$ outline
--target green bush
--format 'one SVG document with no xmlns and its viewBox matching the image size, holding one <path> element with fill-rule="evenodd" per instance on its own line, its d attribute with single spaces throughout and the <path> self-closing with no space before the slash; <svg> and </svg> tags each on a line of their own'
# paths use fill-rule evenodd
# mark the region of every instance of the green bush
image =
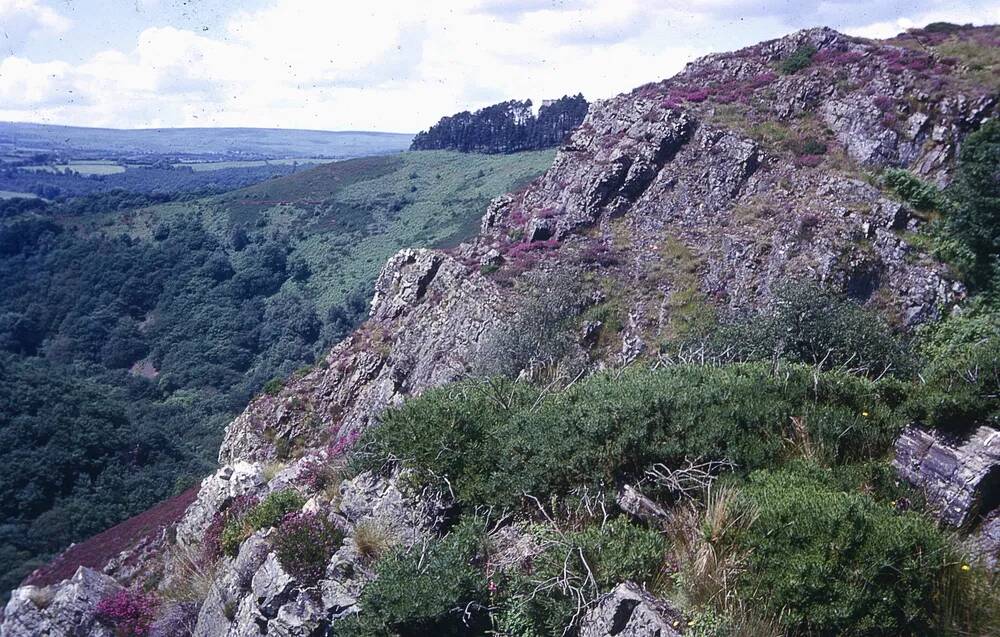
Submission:
<svg viewBox="0 0 1000 637">
<path fill-rule="evenodd" d="M 266 498 L 243 514 L 228 521 L 223 529 L 221 537 L 221 548 L 225 554 L 233 556 L 238 552 L 240 544 L 248 538 L 253 532 L 264 528 L 276 526 L 286 514 L 300 509 L 305 504 L 305 500 L 297 491 L 290 489 L 270 493 Z"/>
<path fill-rule="evenodd" d="M 1000 280 L 1000 210 L 1000 181 L 997 177 L 1000 172 L 1000 121 L 994 119 L 984 124 L 979 130 L 967 137 L 962 146 L 955 180 L 948 192 L 954 204 L 948 218 L 948 225 L 952 234 L 968 246 L 976 256 L 976 264 L 969 274 L 970 284 L 981 289 L 995 287 Z"/>
<path fill-rule="evenodd" d="M 336 623 L 336 634 L 351 637 L 371 637 L 389 635 L 432 635 L 449 636 L 484 634 L 487 627 L 488 581 L 483 571 L 478 566 L 486 552 L 481 521 L 470 518 L 462 521 L 444 538 L 408 549 L 398 550 L 379 560 L 375 565 L 376 579 L 365 587 L 359 599 L 360 615 Z"/>
<path fill-rule="evenodd" d="M 925 182 L 908 171 L 901 169 L 888 169 L 883 176 L 883 183 L 916 210 L 923 211 L 941 210 L 944 206 L 944 200 L 939 190 L 932 184 Z"/>
<path fill-rule="evenodd" d="M 687 458 L 728 459 L 746 471 L 770 465 L 790 454 L 785 440 L 793 435 L 791 416 L 801 417 L 809 430 L 810 443 L 824 460 L 841 463 L 884 453 L 899 427 L 893 407 L 903 399 L 895 382 L 874 383 L 843 372 L 816 372 L 803 366 L 789 366 L 774 372 L 768 364 L 750 363 L 724 367 L 674 366 L 654 371 L 635 367 L 620 375 L 597 374 L 559 393 L 540 397 L 538 388 L 500 380 L 489 384 L 470 382 L 431 391 L 385 414 L 381 425 L 364 434 L 364 452 L 355 457 L 355 469 L 379 469 L 388 457 L 400 459 L 427 482 L 440 483 L 446 477 L 461 503 L 518 506 L 524 494 L 543 496 L 566 494 L 576 486 L 607 487 L 624 478 L 635 477 L 656 461 L 677 466 Z"/>
<path fill-rule="evenodd" d="M 782 62 L 780 66 L 781 72 L 786 75 L 793 74 L 811 65 L 813 56 L 817 53 L 817 49 L 809 43 L 801 46 L 784 60 Z"/>
<path fill-rule="evenodd" d="M 263 392 L 268 395 L 275 396 L 281 391 L 284 386 L 284 380 L 279 378 L 275 378 L 266 382 L 263 387 Z"/>
<path fill-rule="evenodd" d="M 737 539 L 748 553 L 748 568 L 741 577 L 740 589 L 745 601 L 778 618 L 792 633 L 824 636 L 931 635 L 938 612 L 940 582 L 947 572 L 958 567 L 947 540 L 928 519 L 913 512 L 902 513 L 859 492 L 842 490 L 843 485 L 829 482 L 822 471 L 786 470 L 756 472 L 751 475 L 743 495 L 757 511 L 756 521 Z"/>
<path fill-rule="evenodd" d="M 874 377 L 887 373 L 906 378 L 914 369 L 914 360 L 906 345 L 894 336 L 890 327 L 881 316 L 860 306 L 856 302 L 809 282 L 795 281 L 776 289 L 774 301 L 751 317 L 715 326 L 705 333 L 693 335 L 682 346 L 706 346 L 711 352 L 741 360 L 782 360 L 819 366 L 824 369 L 843 367 Z"/>
<path fill-rule="evenodd" d="M 1000 336 L 994 335 L 950 355 L 940 357 L 929 364 L 922 375 L 924 384 L 916 388 L 907 406 L 911 416 L 934 428 L 957 433 L 966 432 L 981 424 L 1000 425 Z"/>
</svg>

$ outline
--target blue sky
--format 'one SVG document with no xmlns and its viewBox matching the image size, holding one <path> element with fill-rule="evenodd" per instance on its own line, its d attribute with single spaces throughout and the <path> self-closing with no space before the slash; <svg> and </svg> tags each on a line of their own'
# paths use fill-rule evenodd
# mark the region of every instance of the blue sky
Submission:
<svg viewBox="0 0 1000 637">
<path fill-rule="evenodd" d="M 729 50 L 806 27 L 826 25 L 857 35 L 883 37 L 937 20 L 980 24 L 1000 22 L 1000 0 L 683 0 L 469 0 L 465 1 L 225 0 L 0 0 L 0 120 L 123 127 L 172 126 L 246 126 L 413 131 L 425 128 L 441 115 L 510 98 L 542 99 L 581 91 L 589 98 L 603 98 L 677 72 L 686 62 L 709 52 Z"/>
</svg>

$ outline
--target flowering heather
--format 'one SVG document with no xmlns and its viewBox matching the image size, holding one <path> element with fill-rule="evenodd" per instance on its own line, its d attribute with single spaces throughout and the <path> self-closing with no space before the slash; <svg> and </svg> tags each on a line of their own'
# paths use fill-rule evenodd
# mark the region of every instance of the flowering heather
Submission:
<svg viewBox="0 0 1000 637">
<path fill-rule="evenodd" d="M 297 578 L 309 584 L 314 584 L 323 577 L 328 561 L 335 551 L 343 544 L 344 534 L 323 516 L 314 512 L 296 512 L 287 514 L 282 520 L 273 539 L 274 548 L 278 558 L 284 568 Z"/>
<path fill-rule="evenodd" d="M 260 501 L 257 497 L 246 494 L 236 498 L 225 508 L 215 513 L 205 532 L 202 542 L 204 558 L 208 561 L 213 561 L 219 558 L 223 552 L 223 534 L 228 524 L 232 521 L 242 517 Z"/>
<path fill-rule="evenodd" d="M 98 620 L 114 627 L 116 634 L 122 637 L 147 637 L 160 601 L 153 595 L 145 593 L 138 589 L 122 589 L 98 601 L 96 609 L 96 616 Z"/>
<path fill-rule="evenodd" d="M 342 455 L 356 443 L 360 436 L 360 430 L 354 430 L 349 432 L 344 436 L 338 438 L 334 444 L 329 449 L 329 453 L 331 457 L 338 457 Z"/>
</svg>

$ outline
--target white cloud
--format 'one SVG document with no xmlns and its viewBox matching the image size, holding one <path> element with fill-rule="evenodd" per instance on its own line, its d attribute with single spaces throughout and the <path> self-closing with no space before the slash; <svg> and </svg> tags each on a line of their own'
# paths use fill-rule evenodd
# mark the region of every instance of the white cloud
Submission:
<svg viewBox="0 0 1000 637">
<path fill-rule="evenodd" d="M 828 0 L 807 5 L 793 0 L 696 0 L 656 2 L 645 0 L 492 0 L 350 3 L 321 0 L 274 0 L 266 9 L 233 11 L 221 32 L 193 31 L 161 24 L 144 29 L 131 49 L 103 51 L 78 64 L 10 56 L 0 61 L 0 119 L 120 126 L 195 125 L 236 125 L 415 131 L 434 122 L 441 115 L 510 98 L 547 98 L 581 91 L 590 98 L 603 97 L 673 74 L 694 57 L 715 50 L 731 49 L 794 30 L 801 23 L 849 27 L 858 34 L 890 35 L 929 17 L 965 22 L 1000 21 L 1000 1 L 891 0 L 884 3 L 856 0 Z M 0 0 L 0 16 L 19 6 L 18 15 L 36 15 L 26 34 L 68 27 L 57 14 L 34 0 Z"/>
<path fill-rule="evenodd" d="M 50 37 L 64 33 L 70 28 L 71 22 L 52 8 L 35 0 L 0 0 L 0 46 L 12 54 L 19 50 L 28 38 L 41 37 Z"/>
</svg>

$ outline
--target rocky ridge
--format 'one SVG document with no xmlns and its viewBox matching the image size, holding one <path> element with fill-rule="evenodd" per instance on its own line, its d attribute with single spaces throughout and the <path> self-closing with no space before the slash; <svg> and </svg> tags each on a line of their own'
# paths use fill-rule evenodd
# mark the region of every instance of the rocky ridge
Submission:
<svg viewBox="0 0 1000 637">
<path fill-rule="evenodd" d="M 578 345 L 592 369 L 655 353 L 659 340 L 680 330 L 692 304 L 735 314 L 767 297 L 785 278 L 805 276 L 842 288 L 857 299 L 887 311 L 903 330 L 938 317 L 964 298 L 965 291 L 944 266 L 905 239 L 922 221 L 917 213 L 866 178 L 866 172 L 900 165 L 941 184 L 947 183 L 961 137 L 996 112 L 997 92 L 965 81 L 960 65 L 912 48 L 851 38 L 828 29 L 811 29 L 735 53 L 710 56 L 695 62 L 674 78 L 592 105 L 583 123 L 560 150 L 550 170 L 524 190 L 497 199 L 484 214 L 481 237 L 452 251 L 404 250 L 387 262 L 378 280 L 368 323 L 341 343 L 314 370 L 290 382 L 276 395 L 259 396 L 228 428 L 219 456 L 221 468 L 202 483 L 198 498 L 175 528 L 165 531 L 142 576 L 159 580 L 162 589 L 179 576 L 184 550 L 196 550 L 214 518 L 237 498 L 295 488 L 310 498 L 304 509 L 320 512 L 347 536 L 315 588 L 296 581 L 275 558 L 266 529 L 250 535 L 234 556 L 221 559 L 213 587 L 190 619 L 195 635 L 313 635 L 355 611 L 359 592 L 373 575 L 352 539 L 362 525 L 377 524 L 400 543 L 411 546 L 438 530 L 448 503 L 412 491 L 404 476 L 378 477 L 367 473 L 339 483 L 332 493 L 304 487 L 301 477 L 311 462 L 334 463 L 386 406 L 466 375 L 489 335 L 509 323 L 544 284 L 547 273 L 570 271 L 588 279 L 587 302 L 624 308 L 620 330 L 606 339 L 581 338 Z M 95 600 L 120 583 L 83 569 L 74 578 L 45 590 L 18 589 L 7 608 L 2 634 L 79 634 L 91 629 Z M 580 634 L 673 635 L 677 612 L 625 582 L 590 610 Z M 787 75 L 775 73 L 777 63 L 805 47 L 814 49 L 812 65 Z M 495 543 L 515 547 L 508 563 L 530 556 L 531 548 L 516 537 Z"/>
</svg>

